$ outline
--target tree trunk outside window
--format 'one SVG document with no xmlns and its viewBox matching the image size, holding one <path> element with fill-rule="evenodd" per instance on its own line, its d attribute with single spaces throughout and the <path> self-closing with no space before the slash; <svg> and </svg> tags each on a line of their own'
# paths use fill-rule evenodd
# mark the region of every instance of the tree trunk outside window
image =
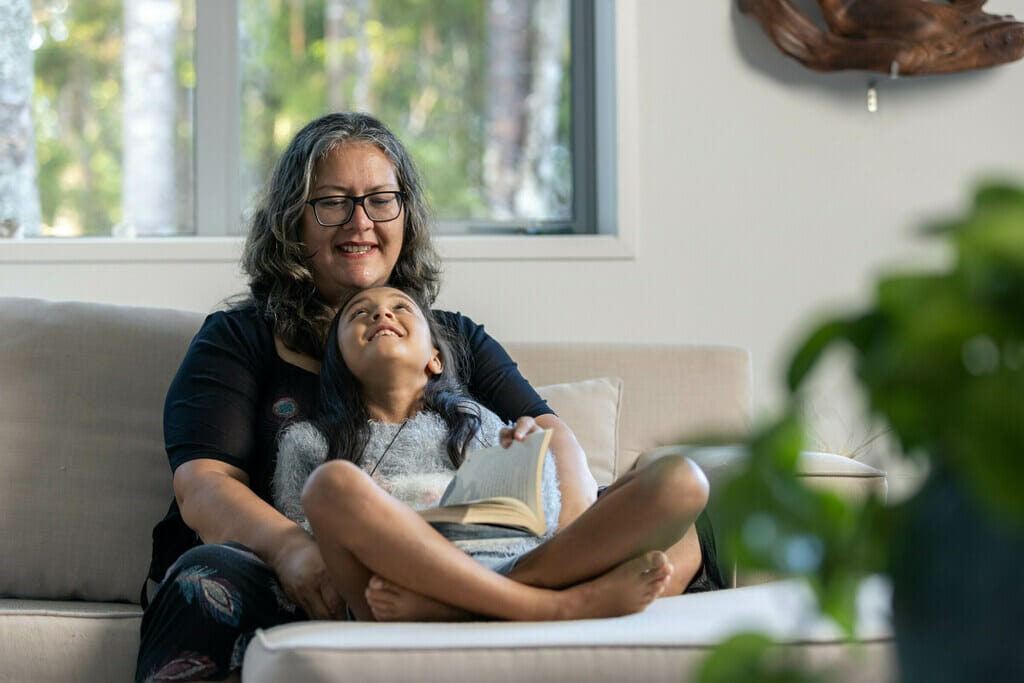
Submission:
<svg viewBox="0 0 1024 683">
<path fill-rule="evenodd" d="M 124 110 L 122 222 L 115 232 L 124 236 L 173 234 L 177 232 L 177 195 L 175 179 L 175 131 L 176 117 L 174 53 L 178 19 L 178 3 L 174 0 L 125 0 L 124 8 L 125 26 L 123 94 Z"/>
<path fill-rule="evenodd" d="M 365 27 L 369 13 L 369 0 L 325 0 L 325 67 L 327 74 L 327 99 L 329 111 L 374 111 L 370 99 L 372 60 L 368 36 Z"/>
<path fill-rule="evenodd" d="M 487 142 L 484 154 L 484 179 L 492 215 L 500 220 L 515 217 L 514 199 L 519 183 L 520 146 L 524 136 L 525 108 L 530 86 L 530 11 L 533 3 L 520 0 L 490 0 L 488 10 L 489 39 L 487 43 L 488 72 L 487 113 Z"/>
<path fill-rule="evenodd" d="M 522 217 L 569 217 L 563 207 L 569 202 L 565 197 L 559 198 L 559 188 L 565 193 L 567 183 L 571 192 L 571 178 L 564 177 L 568 174 L 558 163 L 559 152 L 558 144 L 559 105 L 563 80 L 562 60 L 565 48 L 564 38 L 568 30 L 569 18 L 567 3 L 563 0 L 535 0 L 533 21 L 533 52 L 530 93 L 526 103 L 524 137 L 518 175 L 519 181 L 514 200 L 517 214 Z M 568 156 L 568 150 L 562 150 L 562 157 Z"/>
<path fill-rule="evenodd" d="M 29 46 L 33 30 L 30 0 L 8 0 L 0 3 L 0 33 L 4 38 L 0 43 L 0 238 L 38 235 L 40 219 L 40 205 L 36 184 L 34 134 L 32 112 L 33 78 L 33 55 Z"/>
<path fill-rule="evenodd" d="M 484 177 L 492 214 L 499 219 L 532 219 L 569 218 L 567 207 L 571 201 L 571 168 L 559 160 L 568 160 L 569 152 L 558 147 L 559 118 L 569 14 L 567 0 L 490 0 L 488 16 L 488 91 L 487 95 L 488 141 L 484 154 Z"/>
</svg>

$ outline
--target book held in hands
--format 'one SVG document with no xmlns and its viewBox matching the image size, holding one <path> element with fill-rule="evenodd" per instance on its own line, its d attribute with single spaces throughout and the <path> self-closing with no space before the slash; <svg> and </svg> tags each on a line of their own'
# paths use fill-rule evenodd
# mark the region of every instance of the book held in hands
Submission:
<svg viewBox="0 0 1024 683">
<path fill-rule="evenodd" d="M 419 511 L 425 520 L 432 522 L 448 522 L 472 524 L 489 524 L 519 529 L 541 536 L 547 529 L 542 491 L 543 468 L 552 433 L 550 429 L 531 433 L 521 441 L 514 441 L 507 449 L 499 445 L 469 453 L 442 496 L 438 506 Z"/>
</svg>

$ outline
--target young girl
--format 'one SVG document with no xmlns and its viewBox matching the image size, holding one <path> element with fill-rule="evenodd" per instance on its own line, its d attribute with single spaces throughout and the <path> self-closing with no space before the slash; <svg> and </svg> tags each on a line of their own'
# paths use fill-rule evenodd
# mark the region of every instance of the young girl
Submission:
<svg viewBox="0 0 1024 683">
<path fill-rule="evenodd" d="M 321 413 L 330 416 L 317 422 L 300 422 L 285 429 L 278 443 L 278 462 L 273 482 L 275 507 L 311 532 L 300 501 L 301 491 L 311 472 L 332 455 L 358 463 L 385 492 L 417 511 L 436 505 L 468 452 L 496 445 L 509 446 L 517 430 L 506 426 L 496 414 L 469 398 L 456 380 L 458 360 L 433 317 L 425 317 L 420 306 L 399 289 L 383 288 L 366 292 L 366 301 L 353 301 L 353 317 L 372 301 L 390 302 L 397 322 L 383 324 L 378 333 L 388 353 L 397 349 L 398 321 L 408 312 L 415 311 L 407 342 L 420 345 L 418 350 L 430 356 L 430 372 L 419 366 L 422 359 L 404 367 L 410 374 L 393 376 L 395 384 L 423 393 L 409 417 L 372 418 L 358 381 L 345 363 L 339 330 L 344 328 L 344 320 L 332 328 L 331 353 L 325 358 Z M 464 551 L 495 571 L 506 571 L 514 560 L 555 532 L 562 506 L 554 458 L 549 450 L 542 473 L 542 500 L 548 528 L 543 537 L 505 527 L 476 524 L 431 524 Z M 518 423 L 520 437 L 538 428 L 531 418 L 522 418 Z M 400 357 L 392 355 L 380 360 L 398 364 L 388 370 L 403 371 Z M 345 444 L 363 444 L 358 448 L 344 448 Z"/>
<path fill-rule="evenodd" d="M 684 458 L 664 458 L 622 477 L 568 527 L 538 539 L 510 539 L 506 530 L 484 543 L 482 565 L 420 517 L 414 508 L 435 504 L 467 450 L 497 438 L 506 444 L 538 428 L 529 417 L 520 419 L 513 428 L 500 428 L 495 418 L 461 394 L 455 381 L 455 360 L 431 328 L 425 309 L 399 289 L 381 287 L 360 291 L 342 307 L 331 328 L 321 374 L 320 437 L 307 426 L 296 426 L 283 435 L 278 467 L 275 496 L 281 510 L 299 522 L 305 514 L 335 584 L 356 619 L 401 620 L 457 619 L 478 615 L 511 620 L 548 620 L 617 616 L 639 611 L 662 593 L 679 594 L 701 570 L 702 557 L 693 524 L 707 501 L 707 481 L 697 467 Z M 478 525 L 471 526 L 464 548 L 480 542 Z M 296 505 L 297 485 L 317 463 L 324 461 L 308 479 Z M 314 435 L 303 442 L 296 431 Z M 554 498 L 550 475 L 547 499 Z"/>
</svg>

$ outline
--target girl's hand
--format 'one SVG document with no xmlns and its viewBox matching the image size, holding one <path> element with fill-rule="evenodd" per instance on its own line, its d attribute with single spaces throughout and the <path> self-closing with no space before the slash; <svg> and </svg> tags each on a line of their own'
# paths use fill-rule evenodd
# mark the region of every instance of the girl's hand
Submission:
<svg viewBox="0 0 1024 683">
<path fill-rule="evenodd" d="M 499 436 L 502 447 L 507 448 L 511 445 L 513 441 L 521 441 L 529 434 L 538 431 L 542 431 L 542 427 L 540 427 L 532 417 L 524 416 L 519 418 L 513 426 L 503 428 L 500 432 Z"/>
</svg>

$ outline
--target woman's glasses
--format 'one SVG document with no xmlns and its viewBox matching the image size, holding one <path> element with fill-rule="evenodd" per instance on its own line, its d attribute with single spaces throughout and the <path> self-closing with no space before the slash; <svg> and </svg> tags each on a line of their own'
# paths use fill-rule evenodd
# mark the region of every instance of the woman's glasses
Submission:
<svg viewBox="0 0 1024 683">
<path fill-rule="evenodd" d="M 306 203 L 313 207 L 315 217 L 321 226 L 328 227 L 343 225 L 350 220 L 357 205 L 361 206 L 369 220 L 376 222 L 385 222 L 393 220 L 400 214 L 405 196 L 401 191 L 382 191 L 359 196 L 328 196 L 310 200 Z"/>
</svg>

